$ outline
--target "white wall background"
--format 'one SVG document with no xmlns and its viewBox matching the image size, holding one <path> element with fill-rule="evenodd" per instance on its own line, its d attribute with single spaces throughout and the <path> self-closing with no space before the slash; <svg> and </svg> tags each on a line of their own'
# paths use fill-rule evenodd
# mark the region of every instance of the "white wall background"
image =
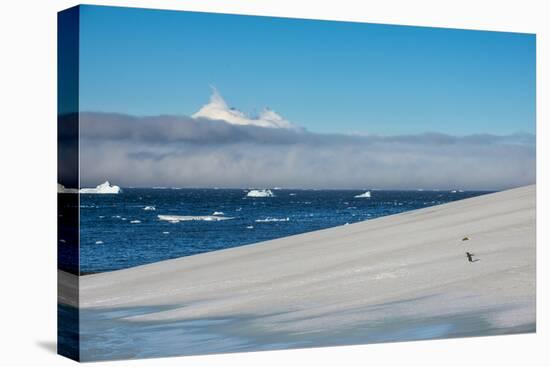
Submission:
<svg viewBox="0 0 550 367">
<path fill-rule="evenodd" d="M 0 217 L 0 364 L 4 366 L 65 366 L 74 363 L 55 354 L 56 326 L 56 23 L 56 11 L 78 4 L 74 1 L 56 0 L 28 1 L 2 1 L 0 16 Z M 94 366 L 268 366 L 334 366 L 395 365 L 450 366 L 544 366 L 550 362 L 548 313 L 549 305 L 546 279 L 550 279 L 547 245 L 549 240 L 548 225 L 548 175 L 543 165 L 548 166 L 548 116 L 548 79 L 550 36 L 545 1 L 414 0 L 362 1 L 339 0 L 327 2 L 296 0 L 187 0 L 143 0 L 97 1 L 91 0 L 86 3 L 294 17 L 510 31 L 537 33 L 538 75 L 538 223 L 538 331 L 536 335 L 476 338 L 286 351 L 98 363 Z"/>
</svg>

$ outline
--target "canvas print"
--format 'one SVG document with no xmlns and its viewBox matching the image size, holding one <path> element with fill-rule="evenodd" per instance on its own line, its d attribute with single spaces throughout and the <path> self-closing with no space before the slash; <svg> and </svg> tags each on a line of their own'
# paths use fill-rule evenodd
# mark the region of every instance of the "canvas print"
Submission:
<svg viewBox="0 0 550 367">
<path fill-rule="evenodd" d="M 58 59 L 58 234 L 58 353 L 80 361 L 92 361 L 254 351 L 526 333 L 535 332 L 535 195 L 536 191 L 535 34 L 528 34 L 97 6 L 79 6 L 59 12 Z"/>
</svg>

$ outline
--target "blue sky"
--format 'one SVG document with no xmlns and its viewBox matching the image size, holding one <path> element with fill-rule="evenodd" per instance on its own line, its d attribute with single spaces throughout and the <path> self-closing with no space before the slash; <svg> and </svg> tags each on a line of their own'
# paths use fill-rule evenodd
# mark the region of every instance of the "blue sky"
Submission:
<svg viewBox="0 0 550 367">
<path fill-rule="evenodd" d="M 218 89 L 230 105 L 252 114 L 267 105 L 293 123 L 314 132 L 362 133 L 392 135 L 438 132 L 454 135 L 485 133 L 501 135 L 519 132 L 535 133 L 535 35 L 472 31 L 258 17 L 107 7 L 83 6 L 81 10 L 80 107 L 82 111 L 115 112 L 141 116 L 165 114 L 191 115 L 208 101 L 211 84 Z"/>
</svg>

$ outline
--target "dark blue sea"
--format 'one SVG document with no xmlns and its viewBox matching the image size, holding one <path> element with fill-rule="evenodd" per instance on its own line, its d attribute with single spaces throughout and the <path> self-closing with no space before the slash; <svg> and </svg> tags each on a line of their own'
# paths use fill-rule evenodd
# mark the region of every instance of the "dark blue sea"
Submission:
<svg viewBox="0 0 550 367">
<path fill-rule="evenodd" d="M 348 190 L 272 190 L 275 196 L 256 198 L 246 196 L 248 190 L 238 189 L 148 189 L 124 188 L 121 194 L 80 194 L 80 268 L 81 274 L 109 271 L 170 259 L 239 246 L 371 219 L 476 196 L 488 193 L 487 191 L 385 191 L 371 190 L 371 198 L 354 198 L 363 191 Z M 230 218 L 222 221 L 199 220 L 172 222 L 158 219 L 158 215 L 197 216 L 214 215 Z"/>
</svg>

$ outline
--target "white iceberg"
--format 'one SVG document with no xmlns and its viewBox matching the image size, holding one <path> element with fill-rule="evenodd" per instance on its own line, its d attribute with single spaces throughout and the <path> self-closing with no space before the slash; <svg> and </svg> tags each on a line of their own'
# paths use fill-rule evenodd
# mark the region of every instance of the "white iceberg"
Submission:
<svg viewBox="0 0 550 367">
<path fill-rule="evenodd" d="M 190 216 L 168 215 L 157 215 L 158 219 L 161 220 L 168 221 L 172 223 L 177 223 L 181 221 L 218 221 L 234 219 L 231 217 L 227 217 L 210 215 L 204 216 Z"/>
<path fill-rule="evenodd" d="M 354 198 L 370 198 L 371 196 L 371 192 L 369 191 L 367 191 L 363 193 L 358 195 L 354 196 Z"/>
<path fill-rule="evenodd" d="M 109 180 L 99 185 L 94 188 L 83 188 L 78 191 L 82 194 L 118 194 L 122 192 L 121 188 L 118 186 L 109 184 Z"/>
<path fill-rule="evenodd" d="M 260 190 L 250 190 L 247 194 L 246 196 L 249 197 L 275 197 L 275 196 L 271 190 L 267 189 L 262 189 Z"/>
<path fill-rule="evenodd" d="M 78 193 L 78 189 L 70 188 L 65 188 L 64 185 L 58 183 L 57 185 L 57 189 L 58 193 Z"/>
</svg>

